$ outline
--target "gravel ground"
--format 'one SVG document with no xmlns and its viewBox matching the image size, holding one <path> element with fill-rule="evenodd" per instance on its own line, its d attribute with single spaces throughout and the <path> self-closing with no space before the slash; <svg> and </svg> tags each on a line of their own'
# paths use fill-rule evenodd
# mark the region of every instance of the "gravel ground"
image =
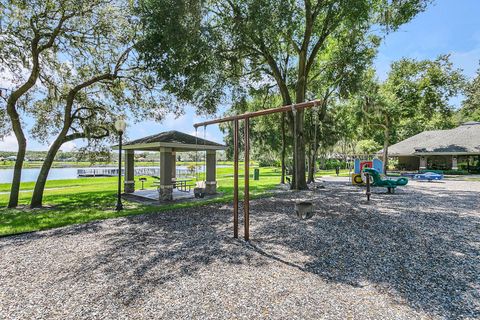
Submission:
<svg viewBox="0 0 480 320">
<path fill-rule="evenodd" d="M 431 318 L 439 319 L 480 318 L 480 182 L 449 181 L 442 183 L 425 183 L 415 182 L 391 195 L 383 194 L 384 190 L 374 190 L 371 203 L 367 203 L 362 190 L 340 181 L 326 181 L 326 188 L 315 193 L 316 214 L 311 220 L 299 221 L 290 215 L 293 209 L 293 198 L 314 198 L 306 192 L 302 195 L 287 193 L 251 202 L 251 244 L 232 239 L 231 206 L 221 205 L 103 221 L 0 239 L 0 319 L 334 319 L 394 319 Z"/>
</svg>

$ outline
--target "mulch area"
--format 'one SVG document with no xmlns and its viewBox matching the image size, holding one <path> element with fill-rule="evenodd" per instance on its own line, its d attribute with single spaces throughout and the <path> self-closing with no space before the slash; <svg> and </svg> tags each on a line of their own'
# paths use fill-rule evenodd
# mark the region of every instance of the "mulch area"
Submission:
<svg viewBox="0 0 480 320">
<path fill-rule="evenodd" d="M 101 221 L 0 239 L 0 319 L 259 319 L 345 319 L 480 318 L 480 182 L 447 181 L 441 184 L 412 183 L 390 196 L 375 188 L 371 203 L 367 203 L 363 191 L 344 182 L 326 181 L 325 188 L 313 193 L 284 193 L 251 202 L 251 243 L 232 238 L 232 210 L 230 205 L 216 205 Z M 295 198 L 314 200 L 317 213 L 311 220 L 299 220 L 292 216 Z"/>
</svg>

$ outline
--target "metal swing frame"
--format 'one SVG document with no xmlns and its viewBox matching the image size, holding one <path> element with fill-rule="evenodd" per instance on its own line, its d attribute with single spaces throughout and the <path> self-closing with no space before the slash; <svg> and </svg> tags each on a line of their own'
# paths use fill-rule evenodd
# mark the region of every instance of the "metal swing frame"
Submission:
<svg viewBox="0 0 480 320">
<path fill-rule="evenodd" d="M 203 198 L 205 195 L 205 190 L 206 186 L 205 184 L 205 180 L 202 180 L 202 183 L 200 187 L 199 182 L 198 171 L 197 167 L 198 163 L 198 128 L 199 127 L 195 126 L 195 164 L 194 168 L 195 172 L 195 182 L 194 193 L 196 198 Z M 206 145 L 206 125 L 204 125 L 204 138 L 203 136 L 204 144 L 204 149 Z M 205 171 L 207 166 L 206 152 L 205 150 L 205 160 L 204 165 Z M 198 189 L 203 189 L 200 192 L 196 191 Z"/>
<path fill-rule="evenodd" d="M 234 189 L 233 216 L 234 238 L 238 238 L 238 214 L 239 200 L 238 189 L 239 149 L 239 121 L 242 120 L 244 121 L 244 175 L 244 236 L 245 241 L 250 241 L 250 223 L 249 210 L 250 206 L 249 181 L 249 153 L 250 149 L 249 134 L 249 119 L 257 117 L 277 113 L 283 113 L 291 111 L 296 111 L 314 107 L 323 104 L 322 100 L 313 100 L 311 101 L 258 111 L 211 120 L 194 124 L 195 131 L 199 127 L 228 122 L 233 122 L 234 132 Z"/>
</svg>

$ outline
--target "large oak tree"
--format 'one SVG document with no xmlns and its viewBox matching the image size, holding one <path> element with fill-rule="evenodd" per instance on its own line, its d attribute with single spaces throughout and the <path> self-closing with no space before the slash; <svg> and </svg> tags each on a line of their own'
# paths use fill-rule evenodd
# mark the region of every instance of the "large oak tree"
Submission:
<svg viewBox="0 0 480 320">
<path fill-rule="evenodd" d="M 71 26 L 76 28 L 75 41 L 59 42 L 54 52 L 46 57 L 51 62 L 45 65 L 40 72 L 39 98 L 35 100 L 29 113 L 37 120 L 32 132 L 33 136 L 39 140 L 50 145 L 35 185 L 30 205 L 33 208 L 42 206 L 43 194 L 49 171 L 57 153 L 64 143 L 82 139 L 87 141 L 89 150 L 103 148 L 102 141 L 110 137 L 109 142 L 116 135 L 112 125 L 118 115 L 125 114 L 133 118 L 146 118 L 160 120 L 167 111 L 172 110 L 174 105 L 169 97 L 161 94 L 161 88 L 141 62 L 135 49 L 136 40 L 140 31 L 128 1 L 118 1 L 99 6 L 93 11 L 89 23 Z M 59 39 L 64 39 L 62 34 Z"/>
<path fill-rule="evenodd" d="M 201 18 L 192 18 L 187 26 L 192 28 L 181 50 L 164 51 L 161 47 L 163 33 L 159 33 L 164 19 L 175 19 L 175 16 L 159 14 L 159 9 L 166 5 L 177 6 L 179 1 L 157 0 L 143 0 L 140 7 L 145 25 L 148 31 L 145 41 L 150 46 L 144 46 L 146 59 L 154 66 L 158 60 L 172 58 L 181 60 L 192 58 L 192 67 L 174 71 L 186 84 L 190 78 L 189 73 L 196 68 L 208 68 L 215 75 L 214 79 L 234 79 L 239 82 L 235 89 L 247 84 L 268 80 L 276 83 L 276 92 L 281 96 L 283 105 L 304 102 L 309 94 L 311 81 L 314 76 L 314 71 L 330 42 L 347 33 L 382 33 L 386 30 L 393 30 L 410 19 L 423 9 L 429 1 L 417 0 L 319 0 L 315 1 L 273 0 L 231 0 L 185 1 L 189 5 L 199 9 L 195 12 Z M 289 122 L 291 130 L 296 128 L 295 137 L 293 187 L 300 189 L 307 188 L 305 176 L 305 162 L 306 158 L 304 124 L 304 111 L 298 111 L 295 117 L 289 114 Z M 207 86 L 210 91 L 220 97 L 222 81 L 210 82 L 215 87 Z M 199 92 L 206 88 L 200 85 L 191 87 L 192 91 Z M 181 25 L 179 29 L 182 36 L 185 26 Z M 382 31 L 373 31 L 373 26 L 377 27 Z M 166 71 L 159 67 L 159 73 Z M 209 102 L 216 102 L 210 98 Z M 184 40 L 179 36 L 179 41 Z"/>
<path fill-rule="evenodd" d="M 364 125 L 380 129 L 383 134 L 383 160 L 385 173 L 388 163 L 388 149 L 393 140 L 393 134 L 403 130 L 408 132 L 403 138 L 409 137 L 427 129 L 445 129 L 445 123 L 449 123 L 454 110 L 451 99 L 461 92 L 464 82 L 464 78 L 460 70 L 454 68 L 447 55 L 443 55 L 434 60 L 426 60 L 402 59 L 392 63 L 387 79 L 383 82 L 379 82 L 376 78 L 373 70 L 364 78 L 363 87 L 359 96 L 359 107 L 362 111 L 361 116 L 364 120 Z M 430 121 L 437 120 L 433 127 L 429 127 Z M 411 125 L 412 121 L 418 125 Z"/>
<path fill-rule="evenodd" d="M 30 1 L 14 0 L 1 0 L 0 5 L 0 28 L 2 32 L 0 44 L 0 61 L 2 71 L 11 75 L 11 88 L 6 96 L 6 113 L 10 121 L 9 126 L 17 139 L 18 147 L 8 207 L 17 207 L 21 179 L 21 175 L 27 144 L 26 137 L 22 123 L 21 115 L 27 105 L 31 96 L 31 91 L 39 79 L 41 70 L 47 54 L 55 49 L 58 44 L 60 35 L 64 35 L 64 39 L 75 39 L 76 30 L 73 26 L 86 22 L 98 5 L 106 2 L 106 0 L 81 1 L 63 0 L 34 0 Z"/>
</svg>

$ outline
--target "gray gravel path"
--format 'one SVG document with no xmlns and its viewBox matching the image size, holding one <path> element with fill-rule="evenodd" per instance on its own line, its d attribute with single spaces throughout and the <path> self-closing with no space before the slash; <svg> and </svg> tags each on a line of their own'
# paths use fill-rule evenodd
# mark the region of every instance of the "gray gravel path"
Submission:
<svg viewBox="0 0 480 320">
<path fill-rule="evenodd" d="M 392 319 L 433 318 L 437 319 L 480 318 L 480 183 L 456 181 L 435 184 L 413 183 L 391 195 L 383 194 L 384 190 L 376 190 L 369 205 L 360 189 L 332 179 L 315 196 L 317 214 L 311 220 L 299 221 L 289 215 L 293 208 L 292 199 L 299 195 L 289 194 L 253 201 L 251 205 L 251 244 L 231 238 L 231 206 L 221 205 L 103 221 L 0 239 L 0 319 L 329 319 Z"/>
</svg>

